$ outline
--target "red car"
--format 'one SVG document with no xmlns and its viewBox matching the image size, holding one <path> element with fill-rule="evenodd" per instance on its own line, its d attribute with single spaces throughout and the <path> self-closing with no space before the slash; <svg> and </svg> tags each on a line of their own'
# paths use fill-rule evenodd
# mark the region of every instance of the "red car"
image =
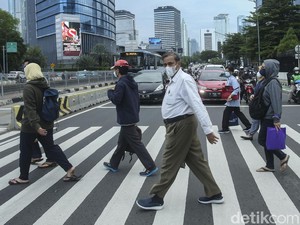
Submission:
<svg viewBox="0 0 300 225">
<path fill-rule="evenodd" d="M 198 85 L 199 93 L 201 97 L 202 101 L 226 101 L 226 100 L 230 93 L 229 92 L 228 88 L 224 88 L 226 87 L 227 78 L 225 77 L 225 73 L 224 71 L 216 70 L 202 70 L 200 75 L 198 79 Z"/>
</svg>

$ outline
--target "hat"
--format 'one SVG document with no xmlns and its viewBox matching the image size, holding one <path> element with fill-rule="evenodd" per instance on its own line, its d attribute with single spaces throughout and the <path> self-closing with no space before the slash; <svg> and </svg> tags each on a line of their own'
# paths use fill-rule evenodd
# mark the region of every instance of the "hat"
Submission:
<svg viewBox="0 0 300 225">
<path fill-rule="evenodd" d="M 129 65 L 127 61 L 125 60 L 117 60 L 114 65 L 114 66 L 111 67 L 111 69 L 114 69 L 116 67 L 129 67 Z"/>
</svg>

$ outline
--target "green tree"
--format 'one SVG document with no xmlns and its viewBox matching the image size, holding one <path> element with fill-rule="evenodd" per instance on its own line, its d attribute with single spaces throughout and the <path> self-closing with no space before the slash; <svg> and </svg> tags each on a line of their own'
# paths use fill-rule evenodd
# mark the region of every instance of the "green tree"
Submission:
<svg viewBox="0 0 300 225">
<path fill-rule="evenodd" d="M 202 51 L 200 55 L 200 59 L 204 62 L 209 62 L 211 59 L 220 58 L 220 53 L 216 52 L 218 51 L 207 50 L 206 51 Z"/>
<path fill-rule="evenodd" d="M 45 68 L 47 66 L 46 59 L 46 58 L 42 53 L 41 49 L 38 47 L 28 47 L 28 48 L 25 55 L 24 54 L 24 59 L 29 59 L 29 60 L 38 64 L 42 67 L 40 68 Z"/>
<path fill-rule="evenodd" d="M 247 21 L 255 25 L 258 21 L 259 25 L 260 47 L 261 58 L 276 58 L 277 52 L 277 46 L 278 46 L 290 27 L 294 27 L 293 28 L 299 39 L 300 31 L 300 5 L 293 5 L 291 0 L 265 0 L 262 6 L 255 12 L 251 13 L 251 17 L 248 17 Z M 244 35 L 246 40 L 246 44 L 243 49 L 252 60 L 256 60 L 258 55 L 257 26 L 247 26 Z"/>
<path fill-rule="evenodd" d="M 7 42 L 17 42 L 17 53 L 8 53 L 8 70 L 18 70 L 21 68 L 23 55 L 24 55 L 26 51 L 26 47 L 23 43 L 23 39 L 22 39 L 20 34 L 17 30 L 17 26 L 19 22 L 19 21 L 6 11 L 0 9 L 0 42 L 1 50 L 2 50 L 4 45 L 5 47 Z M 0 61 L 1 65 L 3 61 L 3 54 L 0 54 Z"/>
<path fill-rule="evenodd" d="M 95 45 L 91 52 L 91 55 L 96 61 L 100 67 L 108 67 L 112 65 L 112 57 L 111 53 L 106 50 L 105 46 L 101 45 L 102 44 L 99 44 Z"/>
<path fill-rule="evenodd" d="M 290 27 L 286 34 L 280 42 L 278 46 L 276 47 L 277 55 L 278 56 L 284 54 L 288 51 L 294 50 L 295 46 L 299 44 L 299 40 L 293 28 L 291 27 Z"/>
<path fill-rule="evenodd" d="M 240 33 L 234 33 L 236 34 L 231 34 L 227 35 L 226 41 L 222 46 L 222 51 L 224 55 L 227 60 L 233 61 L 237 64 L 239 64 L 240 58 L 241 57 L 245 56 L 245 54 L 243 50 L 243 46 L 245 45 L 245 40 L 244 36 Z"/>
<path fill-rule="evenodd" d="M 83 55 L 77 60 L 76 64 L 80 70 L 92 70 L 96 68 L 97 66 L 97 61 L 94 59 L 95 58 L 89 55 Z"/>
</svg>

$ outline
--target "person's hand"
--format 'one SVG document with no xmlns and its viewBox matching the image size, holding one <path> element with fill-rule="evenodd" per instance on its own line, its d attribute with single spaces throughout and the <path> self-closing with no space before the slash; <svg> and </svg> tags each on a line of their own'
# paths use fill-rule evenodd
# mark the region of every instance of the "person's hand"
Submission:
<svg viewBox="0 0 300 225">
<path fill-rule="evenodd" d="M 216 144 L 217 143 L 219 138 L 216 136 L 215 135 L 213 132 L 206 135 L 208 141 L 212 144 Z"/>
<path fill-rule="evenodd" d="M 232 101 L 232 96 L 230 94 L 226 101 L 228 102 Z"/>
<path fill-rule="evenodd" d="M 254 97 L 253 93 L 250 97 L 250 99 L 251 101 Z"/>
<path fill-rule="evenodd" d="M 274 127 L 275 127 L 277 131 L 281 128 L 281 123 L 279 122 L 274 122 Z"/>
<path fill-rule="evenodd" d="M 47 134 L 47 130 L 42 128 L 39 128 L 37 132 L 38 132 L 38 134 L 42 136 L 46 136 Z"/>
</svg>

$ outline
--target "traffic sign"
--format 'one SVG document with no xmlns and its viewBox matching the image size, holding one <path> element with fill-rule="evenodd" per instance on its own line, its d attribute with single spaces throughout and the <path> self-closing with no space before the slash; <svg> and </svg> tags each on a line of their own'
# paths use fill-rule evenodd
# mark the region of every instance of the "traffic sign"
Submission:
<svg viewBox="0 0 300 225">
<path fill-rule="evenodd" d="M 53 63 L 50 65 L 51 69 L 54 69 L 55 68 L 55 64 Z"/>
<path fill-rule="evenodd" d="M 6 45 L 7 53 L 17 53 L 17 42 L 7 42 Z"/>
<path fill-rule="evenodd" d="M 300 54 L 298 53 L 299 54 L 295 54 L 295 59 L 300 59 Z"/>
<path fill-rule="evenodd" d="M 296 53 L 300 53 L 300 45 L 296 45 L 295 47 L 295 51 Z"/>
</svg>

